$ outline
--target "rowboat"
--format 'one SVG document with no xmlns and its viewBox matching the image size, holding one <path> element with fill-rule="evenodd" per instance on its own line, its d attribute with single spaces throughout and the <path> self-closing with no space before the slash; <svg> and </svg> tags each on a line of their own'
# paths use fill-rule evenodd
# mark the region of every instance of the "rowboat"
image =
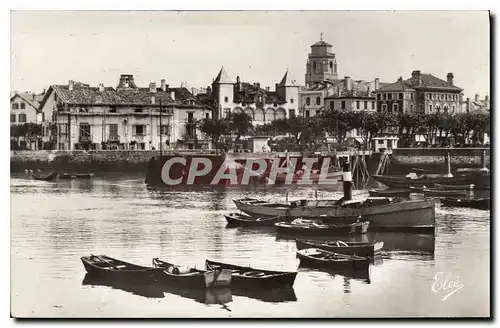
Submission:
<svg viewBox="0 0 500 328">
<path fill-rule="evenodd" d="M 52 181 L 56 180 L 58 173 L 56 172 L 52 172 L 47 175 L 43 176 L 40 176 L 33 174 L 33 176 L 32 176 L 34 180 L 48 181 Z"/>
<path fill-rule="evenodd" d="M 454 190 L 463 190 L 474 189 L 474 184 L 458 185 L 437 184 L 436 184 L 435 183 L 434 187 L 439 189 Z"/>
<path fill-rule="evenodd" d="M 225 269 L 232 270 L 232 285 L 238 288 L 246 287 L 247 288 L 267 288 L 276 287 L 293 286 L 297 273 L 298 272 L 289 272 L 266 270 L 258 269 L 213 261 L 206 259 L 206 270 Z"/>
<path fill-rule="evenodd" d="M 88 274 L 93 276 L 105 278 L 110 278 L 118 280 L 148 281 L 155 281 L 163 271 L 162 269 L 136 265 L 104 255 L 93 255 L 89 256 L 85 256 L 80 258 Z"/>
<path fill-rule="evenodd" d="M 465 199 L 455 198 L 443 198 L 442 197 L 441 202 L 443 206 L 458 207 L 465 207 L 479 209 L 488 210 L 491 208 L 490 205 L 490 199 L 488 198 Z"/>
<path fill-rule="evenodd" d="M 275 224 L 278 233 L 288 234 L 309 235 L 318 235 L 322 236 L 333 235 L 343 235 L 362 234 L 367 232 L 370 223 L 369 221 L 346 223 L 335 223 L 325 224 L 320 220 L 309 220 L 297 219 L 290 223 L 279 222 Z"/>
<path fill-rule="evenodd" d="M 352 269 L 354 270 L 368 268 L 370 262 L 368 258 L 358 256 L 354 255 L 348 255 L 335 253 L 326 251 L 321 249 L 313 248 L 297 250 L 297 255 L 302 263 L 315 266 L 328 267 L 339 267 Z"/>
<path fill-rule="evenodd" d="M 153 261 L 153 267 L 161 269 L 163 274 L 160 277 L 159 281 L 172 285 L 193 288 L 212 288 L 229 286 L 231 282 L 231 271 L 226 269 L 215 269 L 206 271 L 188 267 L 184 267 L 173 264 L 154 258 Z"/>
<path fill-rule="evenodd" d="M 435 196 L 439 197 L 448 196 L 467 196 L 468 192 L 465 190 L 451 190 L 443 189 L 427 188 L 423 188 L 423 191 L 424 195 L 429 196 Z"/>
<path fill-rule="evenodd" d="M 452 177 L 448 177 L 439 174 L 429 175 L 423 175 L 413 178 L 402 176 L 373 175 L 373 179 L 391 188 L 408 188 L 411 186 L 417 187 L 428 186 L 432 186 L 436 184 L 458 185 L 469 184 L 473 184 L 476 186 L 489 186 L 489 182 L 490 178 L 489 174 L 481 172 L 476 172 L 474 173 L 458 173 Z"/>
<path fill-rule="evenodd" d="M 255 218 L 248 215 L 237 213 L 232 213 L 224 215 L 229 225 L 236 226 L 274 226 L 275 223 L 282 221 L 286 219 L 286 217 L 281 216 L 266 218 Z"/>
<path fill-rule="evenodd" d="M 324 250 L 331 252 L 343 254 L 354 255 L 365 257 L 373 257 L 381 252 L 384 244 L 383 242 L 368 243 L 362 242 L 344 242 L 339 240 L 335 241 L 320 241 L 306 240 L 296 239 L 296 246 L 298 250 L 306 249 L 311 248 L 316 248 Z"/>
<path fill-rule="evenodd" d="M 332 222 L 345 221 L 346 217 L 357 217 L 361 216 L 364 220 L 371 221 L 370 228 L 378 230 L 433 232 L 435 225 L 435 203 L 433 199 L 405 200 L 398 198 L 370 197 L 363 200 L 344 201 L 340 199 L 326 199 L 318 200 L 302 199 L 287 203 L 276 203 L 254 198 L 232 199 L 239 211 L 254 217 L 266 217 L 287 216 L 291 218 L 310 218 L 325 217 L 324 222 Z"/>
<path fill-rule="evenodd" d="M 370 196 L 377 197 L 398 197 L 409 198 L 411 190 L 412 189 L 391 188 L 387 189 L 369 190 L 369 192 Z"/>
</svg>

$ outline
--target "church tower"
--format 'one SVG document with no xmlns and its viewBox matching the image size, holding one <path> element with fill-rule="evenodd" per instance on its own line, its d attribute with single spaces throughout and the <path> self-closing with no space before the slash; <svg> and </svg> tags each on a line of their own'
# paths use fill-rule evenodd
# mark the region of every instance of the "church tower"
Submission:
<svg viewBox="0 0 500 328">
<path fill-rule="evenodd" d="M 308 57 L 306 68 L 305 82 L 306 86 L 311 86 L 315 83 L 330 80 L 334 80 L 338 79 L 336 58 L 335 53 L 332 52 L 332 45 L 322 40 L 322 33 L 321 36 L 321 40 L 311 46 L 311 52 Z"/>
</svg>

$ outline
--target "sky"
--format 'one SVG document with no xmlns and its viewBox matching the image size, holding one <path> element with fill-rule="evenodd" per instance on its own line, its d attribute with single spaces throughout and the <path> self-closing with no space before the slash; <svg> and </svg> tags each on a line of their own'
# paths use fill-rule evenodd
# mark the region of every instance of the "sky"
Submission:
<svg viewBox="0 0 500 328">
<path fill-rule="evenodd" d="M 147 87 L 151 81 L 160 84 L 162 78 L 173 87 L 185 82 L 191 87 L 207 87 L 223 65 L 234 82 L 237 75 L 244 82 L 259 82 L 274 89 L 275 83 L 279 82 L 287 69 L 300 84 L 304 84 L 305 66 L 310 46 L 319 40 L 322 32 L 323 39 L 333 45 L 337 60 L 339 77 L 349 76 L 354 79 L 373 80 L 376 76 L 383 82 L 394 82 L 400 77 L 409 78 L 412 71 L 417 69 L 446 80 L 446 74 L 451 71 L 455 77 L 455 84 L 464 89 L 465 97 L 472 97 L 477 93 L 482 97 L 490 92 L 490 38 L 489 15 L 487 11 L 278 11 L 271 12 L 255 11 L 223 12 L 111 11 L 11 11 L 11 90 L 39 92 L 53 84 L 67 84 L 68 80 L 80 81 L 95 86 L 99 84 L 116 87 L 120 74 L 133 74 L 138 85 Z"/>
</svg>

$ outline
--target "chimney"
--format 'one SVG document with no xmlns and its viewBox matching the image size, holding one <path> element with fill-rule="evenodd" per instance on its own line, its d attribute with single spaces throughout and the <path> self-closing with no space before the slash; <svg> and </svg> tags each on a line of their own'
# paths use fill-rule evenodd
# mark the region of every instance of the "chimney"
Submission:
<svg viewBox="0 0 500 328">
<path fill-rule="evenodd" d="M 466 98 L 466 112 L 470 112 L 471 108 L 471 100 L 470 98 Z"/>
<path fill-rule="evenodd" d="M 419 70 L 414 70 L 412 73 L 412 84 L 415 85 L 420 85 L 421 83 L 421 71 Z"/>
<path fill-rule="evenodd" d="M 479 102 L 479 94 L 475 94 L 474 100 L 476 101 L 474 102 Z"/>
<path fill-rule="evenodd" d="M 453 81 L 454 77 L 453 72 L 452 74 L 451 72 L 447 74 L 447 81 L 448 85 L 453 85 Z"/>
<path fill-rule="evenodd" d="M 163 92 L 166 92 L 167 87 L 166 82 L 166 80 L 165 79 L 161 79 L 161 88 Z"/>
<path fill-rule="evenodd" d="M 170 93 L 170 97 L 173 98 L 171 99 L 175 101 L 175 93 L 176 92 L 172 91 Z"/>
<path fill-rule="evenodd" d="M 260 89 L 260 84 L 261 83 L 257 82 L 253 85 L 255 85 L 257 89 Z"/>
<path fill-rule="evenodd" d="M 352 89 L 352 82 L 350 77 L 349 76 L 345 76 L 344 79 L 344 86 L 346 90 L 351 91 Z"/>
<path fill-rule="evenodd" d="M 99 92 L 104 92 L 105 88 L 104 90 L 104 85 L 105 84 L 101 83 L 99 85 Z"/>
<path fill-rule="evenodd" d="M 270 87 L 268 86 L 266 86 L 265 90 L 268 91 L 270 91 Z"/>
<path fill-rule="evenodd" d="M 154 105 L 155 105 L 155 96 L 151 96 L 151 104 Z"/>
<path fill-rule="evenodd" d="M 74 87 L 74 81 L 70 80 L 68 82 L 68 89 L 69 91 L 73 91 Z"/>
<path fill-rule="evenodd" d="M 156 84 L 155 82 L 151 82 L 149 85 L 149 92 L 152 93 L 156 93 Z"/>
<path fill-rule="evenodd" d="M 375 91 L 379 89 L 380 87 L 380 82 L 379 78 L 375 78 L 374 83 L 374 89 Z"/>
<path fill-rule="evenodd" d="M 489 97 L 487 94 L 485 97 L 485 102 L 487 107 L 489 108 Z"/>
</svg>

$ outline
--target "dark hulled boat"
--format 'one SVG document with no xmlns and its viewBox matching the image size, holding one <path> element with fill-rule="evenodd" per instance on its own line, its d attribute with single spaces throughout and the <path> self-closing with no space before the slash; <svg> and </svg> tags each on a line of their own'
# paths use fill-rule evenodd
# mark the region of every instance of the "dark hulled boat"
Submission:
<svg viewBox="0 0 500 328">
<path fill-rule="evenodd" d="M 432 196 L 437 197 L 452 196 L 457 197 L 461 196 L 464 197 L 468 195 L 468 192 L 465 190 L 455 190 L 445 189 L 427 188 L 423 187 L 423 192 L 425 196 Z"/>
<path fill-rule="evenodd" d="M 367 232 L 370 222 L 368 221 L 343 223 L 339 221 L 334 223 L 325 224 L 320 220 L 311 220 L 297 219 L 289 223 L 280 222 L 275 224 L 278 233 L 286 234 L 309 235 L 317 235 L 321 236 L 334 235 L 343 235 L 362 234 Z M 352 219 L 346 218 L 346 220 L 352 221 L 358 219 L 353 217 Z"/>
<path fill-rule="evenodd" d="M 488 198 L 465 199 L 455 198 L 442 198 L 441 202 L 443 206 L 458 207 L 462 207 L 473 208 L 477 209 L 488 210 L 491 208 L 490 205 L 490 199 Z"/>
<path fill-rule="evenodd" d="M 231 281 L 231 272 L 232 271 L 220 268 L 206 271 L 188 267 L 184 267 L 173 264 L 154 258 L 153 261 L 153 267 L 162 269 L 162 273 L 159 277 L 159 281 L 175 286 L 189 288 L 206 288 L 225 287 L 230 285 Z"/>
<path fill-rule="evenodd" d="M 52 172 L 46 175 L 39 175 L 33 174 L 33 176 L 32 176 L 34 180 L 47 181 L 55 181 L 58 175 L 58 173 L 56 172 Z"/>
<path fill-rule="evenodd" d="M 306 249 L 311 248 L 316 248 L 324 250 L 335 253 L 354 255 L 365 257 L 373 257 L 381 252 L 384 244 L 383 242 L 368 243 L 366 242 L 344 242 L 339 240 L 337 241 L 320 241 L 306 240 L 296 239 L 296 246 L 298 250 Z"/>
<path fill-rule="evenodd" d="M 386 189 L 370 190 L 369 191 L 370 196 L 375 197 L 396 197 L 409 198 L 411 190 L 412 189 L 400 188 L 390 188 Z"/>
<path fill-rule="evenodd" d="M 228 269 L 232 271 L 232 285 L 238 288 L 265 288 L 276 287 L 293 286 L 297 273 L 298 272 L 288 272 L 267 270 L 257 269 L 249 267 L 245 267 L 226 263 L 213 261 L 206 259 L 206 270 L 224 269 Z"/>
<path fill-rule="evenodd" d="M 338 267 L 347 268 L 355 270 L 367 268 L 369 267 L 370 260 L 368 258 L 352 255 L 340 254 L 326 251 L 321 249 L 313 248 L 297 250 L 297 255 L 302 263 L 315 266 L 326 267 Z"/>
<path fill-rule="evenodd" d="M 274 226 L 274 224 L 287 219 L 283 216 L 272 217 L 268 218 L 255 218 L 251 216 L 238 213 L 232 213 L 224 215 L 229 225 L 234 226 Z"/>
<path fill-rule="evenodd" d="M 90 256 L 81 257 L 81 260 L 88 274 L 96 277 L 111 278 L 118 280 L 150 281 L 156 280 L 162 272 L 162 269 L 136 265 L 104 255 L 92 255 Z"/>
<path fill-rule="evenodd" d="M 74 174 L 68 173 L 63 173 L 59 175 L 60 180 L 61 179 L 69 180 L 72 179 L 88 179 L 92 178 L 94 174 L 92 173 L 72 173 Z"/>
<path fill-rule="evenodd" d="M 465 190 L 474 189 L 474 184 L 457 185 L 439 184 L 435 184 L 434 187 L 439 189 L 450 190 Z"/>
<path fill-rule="evenodd" d="M 435 184 L 448 185 L 458 185 L 473 184 L 477 187 L 489 187 L 490 183 L 490 175 L 486 172 L 481 172 L 468 173 L 458 173 L 451 177 L 447 177 L 443 175 L 436 174 L 430 175 L 423 175 L 413 178 L 402 176 L 372 175 L 373 179 L 391 188 L 408 188 L 413 187 L 434 186 Z"/>
</svg>

